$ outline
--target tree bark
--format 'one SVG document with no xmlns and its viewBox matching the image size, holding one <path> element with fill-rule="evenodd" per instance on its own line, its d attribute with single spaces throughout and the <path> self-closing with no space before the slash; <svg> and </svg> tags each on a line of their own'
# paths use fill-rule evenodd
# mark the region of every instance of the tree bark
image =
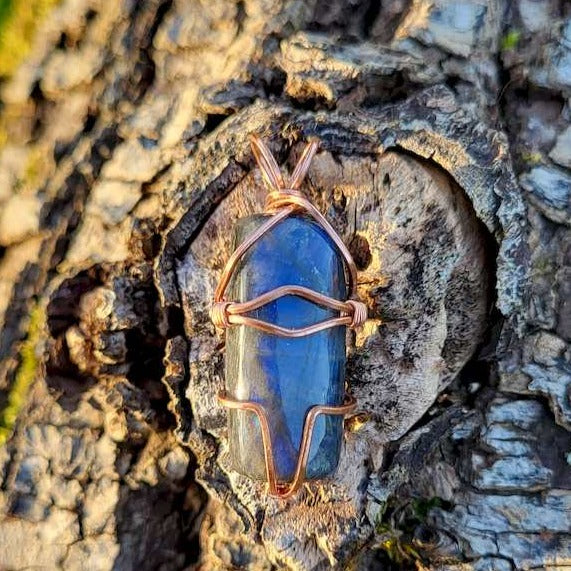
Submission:
<svg viewBox="0 0 571 571">
<path fill-rule="evenodd" d="M 18 71 L 0 86 L 2 145 L 0 155 L 0 568 L 127 569 L 405 569 L 498 570 L 571 567 L 570 372 L 571 194 L 571 14 L 565 1 L 397 0 L 274 1 L 258 0 L 104 2 L 100 0 L 64 0 L 41 25 L 34 48 Z M 227 456 L 226 411 L 215 398 L 223 383 L 224 339 L 208 318 L 213 289 L 231 249 L 230 230 L 236 218 L 262 210 L 266 191 L 249 149 L 248 134 L 263 136 L 285 170 L 291 169 L 308 137 L 321 142 L 303 189 L 341 235 L 357 262 L 359 294 L 369 309 L 366 325 L 349 338 L 348 383 L 359 410 L 348 422 L 341 463 L 334 478 L 306 484 L 294 498 L 283 502 L 266 496 L 265 487 L 230 470 Z"/>
</svg>

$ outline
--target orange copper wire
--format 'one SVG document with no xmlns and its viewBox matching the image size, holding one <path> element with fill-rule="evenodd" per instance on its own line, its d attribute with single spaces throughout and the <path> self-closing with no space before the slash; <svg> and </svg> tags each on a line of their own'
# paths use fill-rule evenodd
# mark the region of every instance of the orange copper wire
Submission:
<svg viewBox="0 0 571 571">
<path fill-rule="evenodd" d="M 352 300 L 344 302 L 337 300 L 302 286 L 280 286 L 247 302 L 232 302 L 224 301 L 214 305 L 212 312 L 213 321 L 226 327 L 230 325 L 244 325 L 254 327 L 268 333 L 277 333 L 282 336 L 291 338 L 300 337 L 340 325 L 354 326 L 354 320 L 361 322 L 366 319 L 366 315 L 364 305 Z M 333 310 L 337 310 L 342 314 L 338 317 L 331 318 L 310 326 L 296 329 L 289 329 L 272 324 L 244 315 L 275 300 L 288 295 L 292 295 L 303 298 Z"/>
<path fill-rule="evenodd" d="M 265 144 L 257 136 L 251 136 L 253 152 L 264 178 L 271 190 L 266 199 L 266 212 L 272 215 L 239 245 L 227 262 L 215 292 L 211 318 L 216 326 L 225 327 L 236 325 L 250 326 L 270 334 L 294 338 L 313 334 L 329 328 L 346 325 L 354 328 L 360 326 L 367 318 L 366 305 L 356 299 L 357 271 L 351 255 L 339 236 L 321 213 L 303 195 L 298 189 L 306 174 L 318 146 L 316 142 L 309 143 L 304 150 L 287 184 L 275 159 Z M 287 217 L 298 212 L 306 213 L 320 224 L 335 244 L 345 261 L 351 299 L 341 301 L 301 286 L 287 285 L 278 287 L 246 302 L 227 301 L 224 296 L 234 270 L 244 255 L 262 236 Z M 315 421 L 320 414 L 345 415 L 355 410 L 356 402 L 350 395 L 346 395 L 343 405 L 313 405 L 306 414 L 295 474 L 291 483 L 285 484 L 277 481 L 269 423 L 264 407 L 258 403 L 233 399 L 224 390 L 218 394 L 219 401 L 228 408 L 254 412 L 259 420 L 261 429 L 269 493 L 283 499 L 288 498 L 296 492 L 304 481 Z M 339 315 L 306 327 L 290 329 L 251 317 L 245 314 L 287 295 L 298 296 L 332 310 L 339 311 Z"/>
<path fill-rule="evenodd" d="M 300 329 L 290 329 L 242 315 L 280 297 L 288 295 L 299 295 L 299 287 L 286 285 L 268 292 L 266 301 L 254 307 L 237 302 L 227 301 L 224 296 L 234 270 L 244 255 L 261 237 L 287 217 L 297 212 L 304 212 L 316 220 L 323 228 L 335 244 L 346 263 L 351 299 L 356 295 L 357 269 L 352 257 L 346 246 L 330 224 L 314 205 L 310 202 L 297 190 L 306 174 L 318 146 L 316 142 L 309 143 L 304 150 L 286 187 L 281 171 L 270 151 L 258 137 L 252 135 L 252 146 L 254 155 L 259 164 L 264 179 L 272 190 L 268 195 L 266 202 L 266 212 L 272 215 L 240 244 L 227 261 L 215 292 L 211 317 L 216 326 L 225 327 L 232 325 L 246 325 L 257 328 L 265 332 L 287 337 L 298 337 L 311 334 L 340 325 L 347 325 L 353 328 L 360 326 L 366 320 L 366 308 L 362 302 L 353 299 L 339 307 L 338 300 L 319 294 L 320 302 L 314 297 L 306 298 L 341 312 L 340 316 L 330 318 L 320 323 Z"/>
<path fill-rule="evenodd" d="M 290 497 L 299 489 L 305 479 L 305 472 L 309 455 L 313 430 L 318 416 L 322 414 L 335 415 L 345 415 L 355 410 L 357 404 L 353 396 L 346 395 L 343 404 L 339 406 L 319 405 L 312 406 L 306 413 L 296 468 L 293 479 L 288 485 L 277 481 L 270 429 L 267 415 L 264 407 L 258 403 L 250 401 L 239 401 L 228 396 L 225 390 L 221 390 L 218 396 L 219 401 L 227 408 L 251 411 L 258 417 L 261 429 L 266 468 L 266 474 L 269 487 L 269 493 L 282 499 Z"/>
</svg>

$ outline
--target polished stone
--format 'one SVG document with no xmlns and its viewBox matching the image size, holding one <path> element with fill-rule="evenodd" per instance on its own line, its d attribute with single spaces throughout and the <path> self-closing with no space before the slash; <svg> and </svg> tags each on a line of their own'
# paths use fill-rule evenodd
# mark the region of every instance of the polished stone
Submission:
<svg viewBox="0 0 571 571">
<path fill-rule="evenodd" d="M 294 475 L 306 411 L 314 404 L 340 405 L 343 401 L 345 362 L 345 326 L 339 326 L 300 338 L 292 339 L 265 333 L 251 327 L 232 326 L 227 329 L 226 346 L 226 384 L 230 397 L 258 402 L 266 408 L 269 417 L 278 480 L 289 481 Z M 304 216 L 292 216 L 284 220 L 262 237 L 246 254 L 235 272 L 226 298 L 237 301 L 246 301 L 281 285 L 300 285 L 344 301 L 347 294 L 342 258 L 332 241 L 318 224 Z M 253 412 L 229 410 L 229 444 L 233 469 L 254 478 L 266 479 L 265 466 L 259 421 Z M 338 463 L 343 433 L 343 420 L 341 416 L 320 415 L 315 424 L 307 469 L 307 479 L 324 477 L 334 471 Z M 290 328 L 297 328 L 323 321 L 337 313 L 295 296 L 285 296 L 250 313 L 252 317 Z M 235 246 L 267 219 L 264 214 L 238 220 L 235 232 Z"/>
</svg>

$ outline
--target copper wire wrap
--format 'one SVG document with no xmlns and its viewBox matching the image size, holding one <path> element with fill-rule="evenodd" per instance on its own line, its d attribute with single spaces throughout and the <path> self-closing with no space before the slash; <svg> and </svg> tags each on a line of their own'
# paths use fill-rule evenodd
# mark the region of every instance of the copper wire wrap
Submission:
<svg viewBox="0 0 571 571">
<path fill-rule="evenodd" d="M 264 179 L 270 189 L 266 202 L 265 213 L 272 215 L 239 245 L 230 257 L 223 271 L 214 296 L 211 318 L 215 326 L 223 328 L 238 325 L 253 327 L 266 333 L 284 337 L 295 338 L 314 334 L 329 328 L 340 326 L 359 327 L 367 318 L 366 305 L 356 299 L 357 270 L 351 254 L 337 233 L 315 206 L 304 197 L 299 188 L 309 168 L 312 159 L 319 145 L 315 140 L 306 146 L 292 174 L 286 184 L 279 167 L 269 149 L 256 135 L 251 138 L 252 149 Z M 246 302 L 227 301 L 224 296 L 234 271 L 243 256 L 262 236 L 287 217 L 297 213 L 305 213 L 318 222 L 334 243 L 345 261 L 350 299 L 341 301 L 302 286 L 286 285 L 274 289 Z M 233 399 L 223 390 L 218 395 L 219 402 L 229 408 L 253 412 L 259 420 L 262 434 L 269 494 L 285 499 L 294 494 L 304 482 L 314 424 L 319 414 L 346 415 L 356 408 L 356 401 L 347 393 L 342 406 L 313 405 L 306 414 L 295 474 L 293 479 L 288 485 L 277 481 L 269 424 L 266 412 L 261 404 L 250 401 L 240 401 Z M 297 296 L 334 311 L 339 311 L 339 315 L 306 327 L 289 329 L 251 317 L 247 314 L 275 300 L 288 295 Z"/>
<path fill-rule="evenodd" d="M 353 411 L 356 406 L 356 400 L 350 395 L 345 395 L 344 403 L 340 406 L 314 405 L 308 410 L 305 417 L 298 459 L 293 480 L 288 484 L 284 484 L 277 481 L 269 423 L 265 408 L 258 403 L 250 401 L 240 401 L 230 398 L 224 390 L 219 393 L 218 398 L 221 403 L 228 408 L 250 411 L 256 415 L 260 423 L 269 491 L 270 495 L 276 496 L 282 499 L 286 499 L 292 496 L 301 486 L 305 479 L 305 471 L 309 454 L 313 429 L 317 418 L 320 414 L 339 415 L 345 415 Z"/>
</svg>

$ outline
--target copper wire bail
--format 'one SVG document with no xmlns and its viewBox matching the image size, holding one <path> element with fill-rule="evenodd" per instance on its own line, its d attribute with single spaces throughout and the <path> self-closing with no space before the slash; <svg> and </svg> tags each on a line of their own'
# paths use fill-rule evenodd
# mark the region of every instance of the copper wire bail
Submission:
<svg viewBox="0 0 571 571">
<path fill-rule="evenodd" d="M 250 326 L 270 334 L 286 337 L 300 337 L 313 334 L 329 328 L 344 325 L 355 328 L 363 324 L 367 316 L 366 305 L 356 299 L 357 275 L 356 266 L 346 246 L 330 224 L 311 202 L 298 190 L 309 168 L 312 159 L 319 145 L 315 140 L 306 146 L 287 184 L 276 161 L 268 148 L 256 135 L 251 135 L 252 149 L 264 179 L 270 189 L 266 202 L 266 213 L 272 216 L 245 239 L 230 257 L 223 271 L 215 293 L 211 316 L 212 320 L 217 327 L 225 328 L 234 325 Z M 335 244 L 345 261 L 350 294 L 350 298 L 343 302 L 301 286 L 287 285 L 276 288 L 246 302 L 227 301 L 224 296 L 234 270 L 248 249 L 267 232 L 287 217 L 297 212 L 305 212 L 320 224 Z M 277 481 L 268 416 L 263 406 L 258 403 L 233 399 L 223 389 L 218 396 L 219 402 L 228 408 L 249 411 L 257 415 L 260 423 L 269 491 L 270 495 L 286 498 L 294 494 L 305 480 L 307 464 L 313 430 L 317 417 L 322 414 L 335 415 L 345 415 L 355 410 L 356 403 L 353 397 L 346 393 L 342 406 L 314 405 L 306 413 L 296 469 L 292 483 L 286 484 Z M 290 329 L 250 317 L 246 314 L 266 304 L 288 295 L 298 296 L 332 310 L 339 311 L 339 315 L 306 327 Z"/>
</svg>

